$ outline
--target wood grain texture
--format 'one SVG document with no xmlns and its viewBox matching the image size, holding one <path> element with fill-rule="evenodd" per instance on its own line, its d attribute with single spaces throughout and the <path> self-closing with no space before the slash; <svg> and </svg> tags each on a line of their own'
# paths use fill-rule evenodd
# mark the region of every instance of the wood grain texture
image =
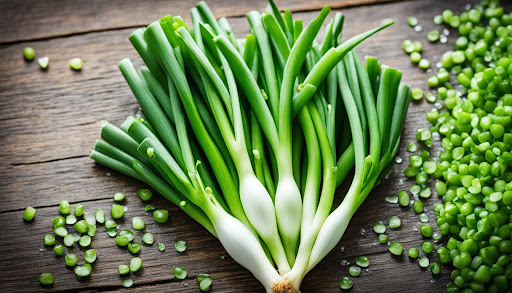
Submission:
<svg viewBox="0 0 512 293">
<path fill-rule="evenodd" d="M 132 29 L 121 29 L 31 42 L 39 56 L 50 56 L 50 67 L 47 71 L 40 70 L 36 62 L 24 62 L 21 52 L 26 43 L 0 46 L 0 189 L 0 223 L 6 223 L 0 245 L 0 278 L 4 292 L 63 291 L 117 291 L 122 289 L 116 266 L 129 260 L 130 254 L 116 246 L 101 227 L 92 244 L 99 254 L 91 279 L 84 281 L 77 281 L 72 271 L 66 268 L 62 258 L 56 258 L 48 248 L 41 252 L 43 234 L 51 232 L 51 221 L 58 213 L 57 204 L 65 198 L 73 204 L 83 203 L 89 212 L 99 208 L 109 211 L 113 192 L 126 191 L 127 220 L 134 216 L 143 216 L 147 224 L 146 231 L 153 233 L 156 241 L 167 244 L 167 250 L 161 254 L 154 245 L 143 249 L 144 270 L 132 276 L 135 282 L 134 289 L 143 292 L 197 292 L 198 285 L 194 278 L 199 273 L 210 273 L 214 279 L 214 292 L 263 292 L 262 288 L 252 276 L 232 260 L 214 238 L 180 211 L 158 196 L 151 202 L 154 206 L 171 209 L 171 218 L 166 225 L 157 225 L 143 210 L 144 204 L 136 197 L 136 191 L 143 184 L 97 165 L 87 157 L 94 141 L 99 137 L 100 120 L 108 120 L 118 125 L 129 115 L 134 115 L 140 109 L 117 69 L 117 63 L 126 56 L 142 65 L 127 38 Z M 339 292 L 338 279 L 348 275 L 348 266 L 341 264 L 342 259 L 352 263 L 357 256 L 368 255 L 372 265 L 355 280 L 354 292 L 441 292 L 449 279 L 449 267 L 443 266 L 443 273 L 436 277 L 405 257 L 392 257 L 387 246 L 378 244 L 372 225 L 375 221 L 387 221 L 392 214 L 402 218 L 402 228 L 387 232 L 391 241 L 401 241 L 406 248 L 419 247 L 425 239 L 412 228 L 421 224 L 412 209 L 386 204 L 384 197 L 409 187 L 410 181 L 403 178 L 404 163 L 396 166 L 392 174 L 376 188 L 355 215 L 341 242 L 306 278 L 303 285 L 303 292 Z M 379 57 L 383 63 L 403 70 L 403 80 L 411 86 L 427 90 L 426 74 L 411 63 L 400 47 L 403 39 L 420 40 L 424 45 L 424 55 L 434 66 L 441 53 L 453 45 L 454 39 L 449 37 L 449 44 L 429 44 L 425 34 L 433 28 L 432 17 L 446 8 L 461 11 L 466 1 L 425 0 L 358 7 L 343 10 L 346 16 L 344 39 L 378 25 L 383 18 L 392 18 L 398 21 L 395 25 L 368 40 L 358 49 L 361 55 L 369 54 Z M 423 115 L 434 106 L 425 102 L 410 106 L 402 138 L 399 156 L 406 157 L 405 144 L 415 139 L 416 128 L 428 126 Z M 191 276 L 184 281 L 172 282 L 171 269 L 179 265 L 185 266 Z M 54 286 L 47 288 L 39 286 L 38 275 L 42 272 L 52 272 L 56 278 Z M 244 17 L 229 18 L 237 34 L 248 33 L 248 26 Z M 32 223 L 22 222 L 22 211 L 27 204 L 37 208 L 36 220 Z M 78 55 L 85 61 L 82 72 L 73 72 L 68 68 L 67 61 Z M 424 30 L 419 33 L 409 28 L 404 18 L 409 15 L 417 16 Z M 189 250 L 183 255 L 176 253 L 172 246 L 173 240 L 188 240 Z M 438 200 L 435 196 L 424 203 L 433 226 L 432 204 Z M 313 11 L 294 14 L 306 22 L 315 17 Z M 165 14 L 160 6 L 154 6 L 153 16 Z M 130 227 L 130 222 L 120 222 L 122 227 Z M 131 21 L 151 21 L 132 17 Z"/>
<path fill-rule="evenodd" d="M 179 0 L 159 0 L 153 1 L 123 0 L 104 1 L 100 0 L 71 1 L 61 0 L 38 1 L 24 0 L 2 0 L 0 4 L 0 44 L 43 39 L 61 36 L 67 36 L 75 34 L 81 34 L 93 31 L 102 31 L 132 27 L 143 26 L 167 14 L 181 15 L 186 21 L 190 21 L 189 10 L 199 1 Z M 293 12 L 319 9 L 325 5 L 329 5 L 333 8 L 342 8 L 361 5 L 398 1 L 398 0 L 280 0 L 275 2 L 281 7 L 289 9 Z M 212 0 L 208 2 L 217 17 L 228 17 L 243 16 L 251 10 L 264 10 L 268 2 L 264 0 Z"/>
</svg>

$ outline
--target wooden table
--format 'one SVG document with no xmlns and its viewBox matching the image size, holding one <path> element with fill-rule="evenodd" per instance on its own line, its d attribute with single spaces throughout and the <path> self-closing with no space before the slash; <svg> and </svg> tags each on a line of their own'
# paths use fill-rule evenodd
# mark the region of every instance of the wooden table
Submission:
<svg viewBox="0 0 512 293">
<path fill-rule="evenodd" d="M 58 215 L 58 202 L 68 200 L 72 205 L 83 204 L 88 213 L 100 208 L 108 211 L 113 202 L 113 194 L 118 191 L 126 192 L 127 220 L 137 215 L 146 219 L 147 230 L 154 234 L 156 242 L 152 247 L 143 247 L 144 269 L 132 276 L 135 283 L 132 289 L 144 292 L 199 292 L 195 276 L 200 273 L 210 273 L 214 279 L 213 292 L 263 292 L 262 288 L 252 276 L 229 257 L 217 240 L 179 210 L 157 195 L 151 202 L 155 207 L 170 209 L 170 219 L 165 225 L 157 225 L 143 209 L 145 205 L 135 194 L 144 185 L 123 175 L 95 164 L 88 156 L 95 140 L 99 137 L 100 121 L 107 120 L 118 125 L 129 115 L 137 114 L 139 107 L 117 68 L 117 62 L 128 56 L 138 65 L 142 64 L 127 38 L 132 31 L 168 13 L 180 14 L 189 22 L 188 11 L 194 1 L 149 1 L 115 0 L 58 1 L 4 0 L 0 2 L 0 148 L 0 221 L 2 228 L 0 239 L 0 283 L 3 292 L 36 291 L 121 291 L 121 279 L 116 270 L 118 264 L 127 263 L 132 256 L 125 249 L 117 247 L 101 227 L 91 246 L 99 251 L 91 279 L 78 281 L 71 269 L 66 268 L 63 257 L 55 257 L 51 247 L 43 247 L 43 234 L 52 232 L 51 220 Z M 396 165 L 390 177 L 373 191 L 354 217 L 341 242 L 306 278 L 303 285 L 303 292 L 340 292 L 338 282 L 342 276 L 348 276 L 348 265 L 341 264 L 346 261 L 352 264 L 357 256 L 367 255 L 372 265 L 354 280 L 353 292 L 441 292 L 449 280 L 450 267 L 444 266 L 442 274 L 435 277 L 406 256 L 394 257 L 389 253 L 387 245 L 378 244 L 376 235 L 372 230 L 372 223 L 397 215 L 402 219 L 402 228 L 388 232 L 389 240 L 402 242 L 406 248 L 419 247 L 425 239 L 412 228 L 421 224 L 411 208 L 402 208 L 384 202 L 385 197 L 409 186 L 410 182 L 402 176 L 406 163 Z M 346 14 L 344 38 L 376 26 L 385 18 L 393 18 L 397 23 L 357 48 L 362 55 L 371 54 L 380 58 L 383 63 L 403 70 L 403 80 L 411 86 L 427 90 L 426 73 L 411 64 L 401 48 L 403 39 L 420 40 L 424 45 L 424 56 L 431 60 L 434 67 L 442 52 L 452 47 L 455 39 L 450 36 L 448 44 L 430 44 L 426 38 L 427 32 L 436 27 L 432 22 L 433 16 L 448 8 L 461 13 L 467 1 L 424 0 L 387 3 L 377 0 L 320 0 L 304 1 L 282 0 L 277 3 L 283 8 L 289 8 L 307 23 L 325 3 Z M 249 28 L 243 14 L 253 9 L 265 9 L 266 2 L 250 0 L 222 0 L 209 2 L 215 13 L 228 18 L 237 34 L 246 34 Z M 402 138 L 401 157 L 406 157 L 405 145 L 415 137 L 415 129 L 428 125 L 423 115 L 434 105 L 424 102 L 410 106 Z M 49 56 L 49 70 L 41 70 L 36 61 L 24 62 L 21 52 L 26 45 L 35 48 L 37 57 Z M 56 278 L 54 286 L 47 288 L 39 286 L 38 275 L 43 272 L 52 272 Z M 179 265 L 186 267 L 190 275 L 185 281 L 173 281 L 172 269 Z M 37 215 L 33 222 L 27 223 L 22 220 L 22 214 L 27 204 L 36 207 Z M 416 15 L 424 29 L 417 33 L 407 25 L 405 18 L 410 15 Z M 70 71 L 67 62 L 74 57 L 80 57 L 85 61 L 81 72 Z M 436 195 L 424 202 L 432 225 L 435 225 L 432 204 L 440 200 Z M 172 245 L 175 240 L 187 240 L 188 252 L 177 254 Z M 158 252 L 156 241 L 167 244 L 166 252 Z M 130 226 L 129 222 L 119 221 L 122 227 Z M 70 250 L 82 257 L 77 247 Z"/>
</svg>

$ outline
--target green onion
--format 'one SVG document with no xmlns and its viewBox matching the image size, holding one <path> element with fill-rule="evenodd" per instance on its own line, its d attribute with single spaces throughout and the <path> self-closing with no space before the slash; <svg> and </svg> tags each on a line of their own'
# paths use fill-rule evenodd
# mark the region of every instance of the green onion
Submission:
<svg viewBox="0 0 512 293">
<path fill-rule="evenodd" d="M 126 236 L 122 236 L 118 235 L 118 237 L 117 235 L 115 241 L 118 246 L 127 246 L 129 244 L 130 240 Z"/>
<path fill-rule="evenodd" d="M 365 268 L 369 267 L 370 263 L 370 261 L 368 257 L 364 256 L 360 256 L 355 259 L 356 264 L 361 267 Z"/>
<path fill-rule="evenodd" d="M 65 237 L 64 235 L 63 241 L 64 245 L 68 247 L 74 246 L 72 245 L 75 243 L 73 235 L 69 234 L 68 233 Z"/>
<path fill-rule="evenodd" d="M 64 254 L 64 247 L 62 245 L 58 244 L 56 245 L 55 245 L 53 249 L 55 254 L 59 256 Z"/>
<path fill-rule="evenodd" d="M 132 225 L 135 230 L 143 230 L 145 228 L 145 224 L 144 220 L 140 217 L 135 217 L 133 218 L 132 219 Z"/>
<path fill-rule="evenodd" d="M 178 241 L 175 241 L 174 243 L 174 247 L 176 251 L 180 252 L 184 252 L 187 248 L 187 242 L 182 240 Z"/>
<path fill-rule="evenodd" d="M 132 272 L 136 272 L 142 268 L 142 259 L 138 257 L 135 257 L 130 260 L 130 265 L 129 265 L 131 273 Z"/>
<path fill-rule="evenodd" d="M 185 268 L 180 266 L 173 268 L 173 273 L 176 278 L 182 280 L 186 278 L 187 276 L 187 272 Z"/>
<path fill-rule="evenodd" d="M 37 60 L 39 64 L 42 69 L 47 69 L 49 64 L 49 57 L 41 57 L 43 58 L 38 58 L 38 60 Z"/>
<path fill-rule="evenodd" d="M 24 212 L 23 217 L 24 220 L 27 221 L 32 221 L 35 216 L 36 212 L 36 211 L 33 207 L 29 206 L 28 205 Z"/>
<path fill-rule="evenodd" d="M 81 69 L 83 65 L 83 62 L 81 58 L 73 58 L 69 60 L 69 64 L 70 68 L 76 71 L 82 70 Z"/>
<path fill-rule="evenodd" d="M 41 273 L 39 277 L 39 280 L 42 285 L 50 285 L 54 283 L 54 278 L 52 274 L 50 273 Z"/>
<path fill-rule="evenodd" d="M 350 290 L 353 286 L 353 280 L 347 277 L 342 277 L 342 278 L 340 282 L 340 288 L 343 290 Z"/>
<path fill-rule="evenodd" d="M 410 250 L 409 248 L 408 255 L 411 258 L 417 258 L 419 255 L 419 250 L 416 248 L 411 248 Z"/>
<path fill-rule="evenodd" d="M 81 220 L 77 222 L 74 225 L 75 230 L 79 233 L 86 233 L 88 228 L 88 225 L 86 221 L 85 220 Z"/>
<path fill-rule="evenodd" d="M 66 266 L 73 267 L 77 264 L 78 260 L 77 256 L 74 254 L 68 254 L 65 256 L 65 260 Z"/>
<path fill-rule="evenodd" d="M 432 237 L 433 231 L 432 225 L 424 224 L 420 226 L 420 231 L 423 236 L 428 238 Z"/>
<path fill-rule="evenodd" d="M 91 237 L 89 235 L 85 235 L 81 237 L 79 241 L 80 246 L 85 247 L 91 246 L 90 245 L 92 241 Z"/>
<path fill-rule="evenodd" d="M 84 278 L 90 276 L 91 272 L 92 272 L 92 268 L 90 264 L 83 264 L 85 265 L 80 265 L 75 267 L 74 270 L 75 274 L 77 277 L 78 278 Z"/>
<path fill-rule="evenodd" d="M 418 88 L 412 90 L 412 100 L 417 101 L 419 101 L 423 99 L 423 96 L 424 94 L 422 90 Z"/>
<path fill-rule="evenodd" d="M 88 263 L 93 263 L 95 262 L 97 258 L 97 254 L 95 249 L 89 249 L 84 252 L 84 260 Z"/>
<path fill-rule="evenodd" d="M 432 273 L 432 274 L 437 275 L 441 273 L 441 268 L 439 264 L 434 262 L 430 265 L 430 269 Z"/>
<path fill-rule="evenodd" d="M 130 267 L 127 265 L 118 265 L 118 268 L 117 269 L 119 274 L 121 275 L 125 275 L 129 273 L 130 271 Z"/>
<path fill-rule="evenodd" d="M 59 205 L 59 210 L 62 215 L 66 215 L 70 214 L 70 204 L 66 201 L 61 201 Z"/>
<path fill-rule="evenodd" d="M 62 227 L 58 227 L 54 229 L 54 233 L 59 236 L 61 237 L 65 237 L 68 233 L 69 232 L 65 229 L 67 228 Z"/>
<path fill-rule="evenodd" d="M 418 19 L 416 17 L 410 16 L 408 17 L 407 18 L 407 22 L 409 25 L 409 26 L 413 27 L 417 25 L 418 25 Z"/>
<path fill-rule="evenodd" d="M 144 210 L 145 212 L 154 211 L 155 209 L 156 208 L 151 205 L 146 205 L 144 208 Z"/>
<path fill-rule="evenodd" d="M 403 245 L 399 242 L 394 242 L 389 246 L 389 250 L 392 254 L 397 255 L 402 255 L 403 251 Z"/>
<path fill-rule="evenodd" d="M 35 50 L 33 48 L 29 47 L 25 47 L 23 50 L 23 55 L 26 61 L 32 61 L 34 59 L 35 55 Z"/>
<path fill-rule="evenodd" d="M 153 244 L 154 241 L 153 236 L 151 233 L 145 233 L 142 238 L 142 242 L 145 244 L 149 245 Z"/>
<path fill-rule="evenodd" d="M 146 189 L 141 189 L 138 191 L 138 195 L 141 200 L 145 201 L 149 201 L 152 197 L 152 192 L 150 190 Z"/>
<path fill-rule="evenodd" d="M 80 217 L 83 216 L 84 212 L 84 208 L 83 205 L 79 205 L 75 207 L 75 209 L 74 213 L 76 217 Z"/>
<path fill-rule="evenodd" d="M 124 214 L 125 211 L 123 206 L 117 204 L 113 204 L 111 210 L 111 214 L 112 218 L 117 219 L 121 218 L 125 215 Z"/>
<path fill-rule="evenodd" d="M 54 245 L 55 243 L 55 238 L 54 236 L 50 234 L 46 234 L 45 236 L 44 234 L 44 245 Z"/>
<path fill-rule="evenodd" d="M 359 276 L 361 272 L 361 268 L 356 266 L 352 266 L 350 267 L 349 268 L 349 274 L 354 277 L 358 277 Z"/>
<path fill-rule="evenodd" d="M 114 201 L 118 201 L 116 202 L 123 201 L 125 198 L 125 194 L 122 192 L 116 192 L 114 195 Z"/>
<path fill-rule="evenodd" d="M 423 211 L 423 203 L 420 201 L 415 201 L 413 205 L 413 207 L 414 211 L 418 214 L 421 214 Z"/>
<path fill-rule="evenodd" d="M 128 288 L 132 286 L 134 282 L 133 281 L 132 279 L 123 279 L 122 282 L 122 286 L 126 288 Z"/>
<path fill-rule="evenodd" d="M 398 194 L 398 199 L 399 205 L 404 207 L 409 206 L 410 202 L 410 198 L 406 191 L 400 191 Z"/>
<path fill-rule="evenodd" d="M 153 213 L 154 218 L 157 223 L 163 223 L 167 222 L 168 216 L 169 216 L 169 212 L 166 210 L 155 210 Z"/>
<path fill-rule="evenodd" d="M 420 53 L 418 52 L 412 52 L 410 55 L 410 59 L 412 63 L 417 64 L 421 61 L 422 57 Z"/>
<path fill-rule="evenodd" d="M 53 218 L 53 226 L 54 228 L 63 227 L 66 223 L 65 218 L 61 216 L 60 216 Z"/>
<path fill-rule="evenodd" d="M 423 69 L 425 70 L 430 68 L 430 61 L 426 59 L 421 59 L 419 63 L 418 64 L 419 68 Z"/>
<path fill-rule="evenodd" d="M 201 291 L 209 291 L 212 284 L 212 280 L 209 274 L 199 274 L 197 275 L 197 279 Z"/>
<path fill-rule="evenodd" d="M 397 229 L 401 226 L 401 222 L 400 218 L 399 218 L 396 216 L 392 216 L 389 220 L 389 227 L 393 229 Z"/>
<path fill-rule="evenodd" d="M 128 250 L 133 254 L 137 254 L 141 249 L 141 245 L 139 243 L 135 243 L 133 242 L 128 244 Z"/>
<path fill-rule="evenodd" d="M 419 266 L 423 268 L 427 268 L 428 267 L 430 262 L 428 258 L 426 257 L 421 258 L 418 262 Z"/>
<path fill-rule="evenodd" d="M 428 254 L 433 252 L 434 250 L 434 245 L 430 242 L 423 242 L 422 245 L 422 249 L 424 253 Z"/>
<path fill-rule="evenodd" d="M 380 222 L 375 222 L 373 225 L 373 230 L 378 234 L 382 234 L 386 232 L 386 227 L 383 223 L 382 221 L 378 221 Z"/>
<path fill-rule="evenodd" d="M 70 215 L 66 216 L 66 224 L 71 225 L 75 224 L 77 221 L 77 217 L 74 215 Z"/>
<path fill-rule="evenodd" d="M 428 32 L 427 37 L 430 42 L 435 42 L 439 40 L 440 36 L 440 32 L 437 30 L 432 30 Z"/>
<path fill-rule="evenodd" d="M 378 240 L 380 244 L 386 244 L 388 241 L 388 236 L 385 234 L 381 234 L 378 236 Z"/>
<path fill-rule="evenodd" d="M 417 150 L 417 146 L 414 142 L 410 142 L 407 146 L 407 151 L 410 152 L 416 152 Z"/>
<path fill-rule="evenodd" d="M 165 252 L 166 247 L 164 243 L 159 242 L 157 245 L 159 251 L 163 252 L 164 250 Z"/>
<path fill-rule="evenodd" d="M 100 209 L 97 209 L 95 213 L 95 220 L 99 223 L 105 223 L 105 218 L 104 211 Z"/>
</svg>

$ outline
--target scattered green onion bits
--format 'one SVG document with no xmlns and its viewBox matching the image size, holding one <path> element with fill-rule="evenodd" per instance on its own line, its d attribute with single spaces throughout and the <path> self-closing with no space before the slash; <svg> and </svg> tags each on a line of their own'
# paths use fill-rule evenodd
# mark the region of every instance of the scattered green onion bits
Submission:
<svg viewBox="0 0 512 293">
<path fill-rule="evenodd" d="M 91 265 L 87 263 L 88 264 L 80 265 L 76 266 L 74 269 L 75 275 L 79 278 L 84 278 L 90 276 L 92 269 Z"/>
<path fill-rule="evenodd" d="M 95 218 L 96 222 L 101 223 L 101 224 L 105 223 L 105 215 L 103 210 L 101 209 L 97 209 L 95 212 Z"/>
<path fill-rule="evenodd" d="M 130 267 L 127 265 L 118 265 L 118 273 L 121 275 L 125 275 L 129 273 L 130 273 Z"/>
<path fill-rule="evenodd" d="M 150 245 L 154 243 L 154 239 L 152 234 L 148 232 L 149 233 L 145 233 L 142 238 L 142 242 L 145 244 Z"/>
<path fill-rule="evenodd" d="M 410 248 L 408 252 L 408 256 L 411 258 L 418 258 L 419 254 L 419 250 L 416 248 Z"/>
<path fill-rule="evenodd" d="M 188 273 L 187 272 L 185 268 L 181 266 L 180 266 L 173 268 L 173 273 L 176 278 L 182 280 L 186 278 Z"/>
<path fill-rule="evenodd" d="M 140 189 L 138 192 L 138 196 L 139 196 L 141 200 L 145 201 L 149 201 L 152 197 L 152 192 L 150 190 L 146 189 Z"/>
<path fill-rule="evenodd" d="M 212 280 L 210 275 L 206 274 L 198 274 L 197 276 L 197 280 L 199 284 L 199 287 L 201 291 L 209 291 L 212 284 Z"/>
<path fill-rule="evenodd" d="M 385 234 L 380 234 L 378 237 L 378 242 L 381 244 L 386 244 L 388 241 L 388 236 Z"/>
<path fill-rule="evenodd" d="M 361 273 L 361 268 L 356 266 L 353 266 L 349 267 L 349 274 L 354 277 L 358 277 Z"/>
<path fill-rule="evenodd" d="M 400 191 L 398 194 L 398 202 L 400 206 L 405 207 L 409 206 L 410 204 L 410 198 L 406 191 Z"/>
<path fill-rule="evenodd" d="M 389 227 L 393 229 L 397 229 L 401 226 L 401 222 L 400 218 L 396 216 L 392 216 L 389 220 Z"/>
<path fill-rule="evenodd" d="M 409 16 L 408 18 L 407 16 L 407 22 L 409 25 L 409 26 L 413 27 L 418 25 L 418 23 L 419 23 L 417 18 L 413 16 Z"/>
<path fill-rule="evenodd" d="M 439 40 L 440 36 L 440 32 L 437 30 L 433 30 L 429 31 L 427 35 L 427 39 L 431 42 L 435 42 Z"/>
<path fill-rule="evenodd" d="M 164 243 L 159 242 L 157 245 L 159 251 L 163 252 L 164 250 L 165 252 L 166 247 Z"/>
<path fill-rule="evenodd" d="M 430 242 L 426 241 L 428 242 L 423 242 L 422 245 L 422 249 L 424 253 L 429 254 L 433 252 L 434 250 L 434 245 Z"/>
<path fill-rule="evenodd" d="M 403 245 L 399 242 L 392 242 L 389 247 L 389 251 L 394 255 L 402 255 L 403 251 Z"/>
<path fill-rule="evenodd" d="M 132 279 L 123 279 L 122 282 L 122 286 L 126 288 L 128 288 L 132 286 L 134 282 L 133 281 Z"/>
<path fill-rule="evenodd" d="M 68 201 L 61 201 L 59 205 L 59 210 L 62 215 L 66 215 L 70 214 L 70 205 Z"/>
<path fill-rule="evenodd" d="M 174 242 L 174 246 L 175 250 L 179 252 L 183 252 L 186 251 L 187 247 L 187 242 L 182 240 L 178 241 L 176 241 Z"/>
<path fill-rule="evenodd" d="M 73 267 L 77 264 L 78 260 L 77 256 L 74 254 L 67 254 L 65 257 L 65 262 L 67 266 Z"/>
<path fill-rule="evenodd" d="M 341 281 L 340 282 L 340 288 L 343 290 L 348 290 L 352 288 L 353 286 L 353 280 L 347 277 L 342 277 Z"/>
<path fill-rule="evenodd" d="M 37 60 L 39 64 L 42 69 L 47 69 L 49 64 L 49 57 L 41 57 L 43 58 L 38 58 L 38 60 Z"/>
<path fill-rule="evenodd" d="M 35 50 L 33 48 L 29 47 L 25 47 L 23 51 L 23 55 L 26 61 L 32 61 L 34 59 L 35 55 Z"/>
<path fill-rule="evenodd" d="M 24 220 L 27 221 L 32 221 L 35 216 L 37 210 L 30 206 L 27 206 L 27 207 L 24 212 L 23 217 Z"/>
<path fill-rule="evenodd" d="M 82 70 L 83 62 L 81 58 L 71 58 L 73 59 L 69 60 L 69 64 L 70 68 L 76 71 Z"/>
<path fill-rule="evenodd" d="M 155 207 L 151 205 L 146 205 L 144 209 L 145 212 L 154 211 L 155 209 Z"/>
<path fill-rule="evenodd" d="M 73 246 L 74 242 L 75 243 L 73 235 L 69 234 L 68 234 L 63 238 L 63 242 L 65 246 L 69 247 Z"/>
<path fill-rule="evenodd" d="M 430 262 L 428 258 L 426 257 L 421 258 L 418 262 L 419 266 L 423 268 L 427 268 L 428 267 Z"/>
<path fill-rule="evenodd" d="M 155 210 L 153 213 L 154 218 L 157 223 L 163 223 L 167 222 L 169 214 L 170 213 L 166 210 Z"/>
<path fill-rule="evenodd" d="M 119 202 L 124 200 L 125 198 L 125 193 L 121 192 L 116 192 L 114 195 L 114 201 L 115 201 Z"/>
<path fill-rule="evenodd" d="M 54 245 L 55 243 L 55 238 L 54 236 L 50 234 L 46 234 L 45 236 L 44 234 L 44 245 L 51 246 L 49 245 Z"/>
<path fill-rule="evenodd" d="M 135 257 L 130 260 L 130 271 L 132 272 L 136 272 L 142 268 L 142 259 L 138 257 Z"/>
<path fill-rule="evenodd" d="M 84 252 L 84 260 L 88 263 L 93 263 L 95 262 L 97 258 L 97 254 L 95 249 L 89 249 Z"/>
<path fill-rule="evenodd" d="M 55 228 L 62 227 L 66 224 L 65 219 L 64 217 L 60 216 L 54 218 L 52 224 L 53 222 L 53 227 Z"/>
<path fill-rule="evenodd" d="M 141 249 L 141 245 L 138 243 L 129 243 L 128 246 L 128 250 L 133 254 L 137 254 Z"/>
<path fill-rule="evenodd" d="M 64 247 L 62 245 L 58 244 L 56 245 L 55 245 L 53 249 L 55 254 L 59 256 L 64 254 Z"/>
<path fill-rule="evenodd" d="M 118 219 L 123 217 L 124 215 L 125 209 L 124 211 L 124 206 L 123 206 L 117 204 L 113 204 L 111 210 L 111 215 L 113 219 Z"/>
<path fill-rule="evenodd" d="M 358 256 L 355 261 L 358 266 L 365 268 L 369 267 L 370 263 L 370 261 L 368 257 L 364 256 Z"/>
<path fill-rule="evenodd" d="M 143 230 L 145 228 L 145 224 L 144 220 L 140 217 L 135 217 L 133 218 L 132 219 L 132 225 L 135 230 Z"/>
<path fill-rule="evenodd" d="M 52 274 L 50 273 L 41 273 L 39 277 L 39 280 L 42 285 L 50 285 L 54 283 L 54 278 Z"/>
</svg>

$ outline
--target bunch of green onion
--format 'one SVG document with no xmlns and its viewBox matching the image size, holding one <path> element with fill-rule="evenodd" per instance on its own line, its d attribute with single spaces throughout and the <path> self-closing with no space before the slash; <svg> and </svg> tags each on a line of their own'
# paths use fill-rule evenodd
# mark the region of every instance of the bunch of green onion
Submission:
<svg viewBox="0 0 512 293">
<path fill-rule="evenodd" d="M 262 14 L 255 11 L 246 14 L 252 30 L 244 39 L 236 39 L 226 18 L 217 20 L 205 3 L 201 2 L 191 10 L 192 28 L 188 27 L 179 16 L 167 16 L 132 34 L 130 40 L 146 64 L 138 72 L 129 59 L 121 60 L 119 67 L 142 109 L 144 116 L 139 118 L 128 117 L 119 129 L 105 121 L 101 134 L 103 141 L 97 141 L 91 156 L 98 163 L 145 182 L 184 211 L 218 238 L 232 258 L 246 268 L 261 282 L 267 292 L 297 292 L 306 273 L 319 263 L 340 240 L 352 216 L 373 188 L 392 166 L 399 145 L 400 135 L 410 98 L 410 89 L 401 83 L 401 71 L 380 65 L 376 58 L 367 58 L 366 68 L 353 48 L 365 39 L 392 24 L 392 22 L 354 37 L 344 42 L 340 41 L 344 15 L 338 12 L 329 23 L 322 44 L 314 41 L 330 10 L 327 6 L 303 29 L 302 20 L 294 19 L 287 9 L 282 15 L 271 0 L 268 11 Z M 354 167 L 354 174 L 349 190 L 339 206 L 333 206 L 335 191 Z"/>
</svg>

